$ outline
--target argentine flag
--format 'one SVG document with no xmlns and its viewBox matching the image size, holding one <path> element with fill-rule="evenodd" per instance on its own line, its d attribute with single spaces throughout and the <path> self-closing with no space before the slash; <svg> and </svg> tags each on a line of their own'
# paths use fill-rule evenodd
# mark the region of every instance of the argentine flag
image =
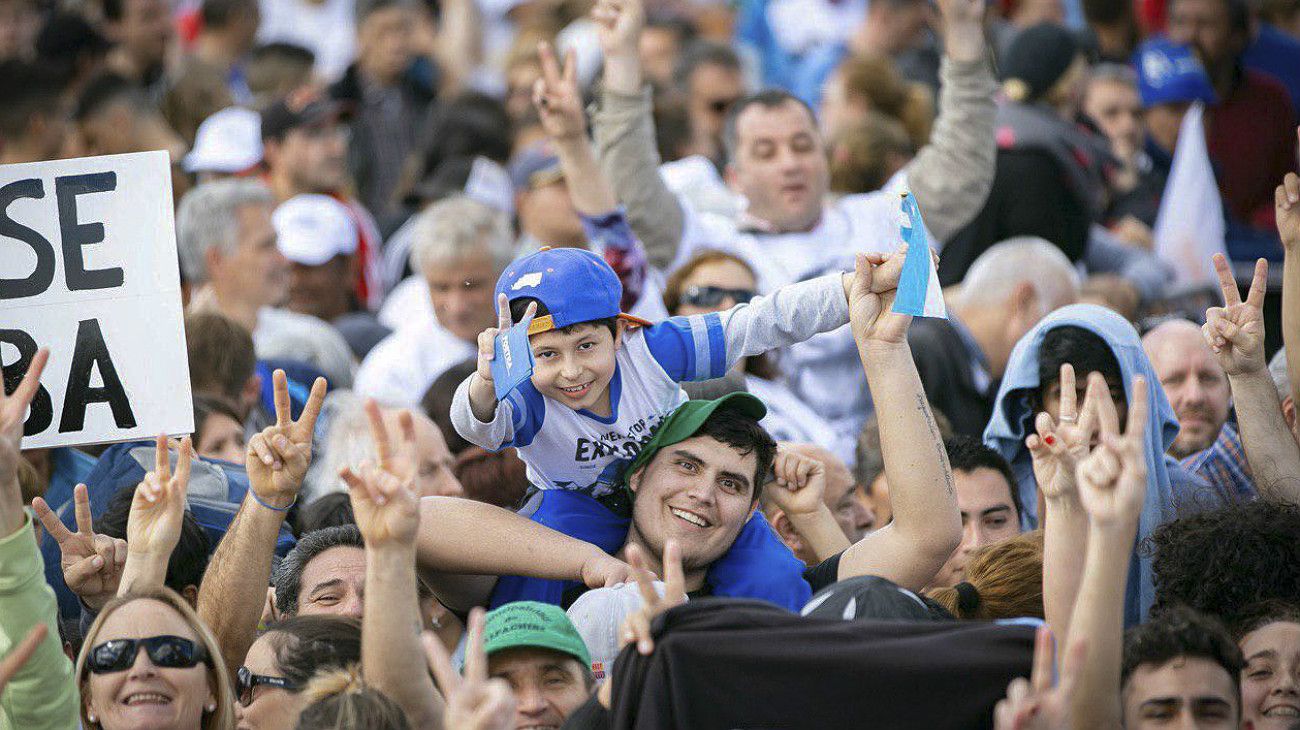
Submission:
<svg viewBox="0 0 1300 730">
<path fill-rule="evenodd" d="M 901 225 L 901 237 L 908 245 L 894 305 L 892 311 L 896 313 L 935 318 L 947 318 L 946 308 L 927 234 L 915 197 L 906 191 L 902 196 L 901 211 L 904 221 Z"/>
</svg>

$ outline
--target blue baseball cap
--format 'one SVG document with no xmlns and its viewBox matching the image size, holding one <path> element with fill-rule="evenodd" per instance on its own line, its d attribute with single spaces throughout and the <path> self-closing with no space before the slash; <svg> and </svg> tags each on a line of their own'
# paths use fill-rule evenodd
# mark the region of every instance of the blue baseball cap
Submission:
<svg viewBox="0 0 1300 730">
<path fill-rule="evenodd" d="M 620 312 L 622 285 L 613 269 L 598 255 L 584 249 L 548 247 L 512 262 L 497 281 L 495 301 L 504 293 L 510 301 L 522 298 L 536 299 L 546 308 L 547 314 L 534 318 L 527 332 L 531 335 L 594 320 L 617 317 L 643 326 L 650 323 Z"/>
<path fill-rule="evenodd" d="M 1139 92 L 1144 107 L 1175 103 L 1188 103 L 1199 100 L 1207 104 L 1213 104 L 1218 101 L 1209 78 L 1202 65 L 1190 46 L 1177 44 L 1165 38 L 1155 38 L 1147 41 L 1140 45 L 1134 57 L 1134 65 L 1137 71 Z"/>
</svg>

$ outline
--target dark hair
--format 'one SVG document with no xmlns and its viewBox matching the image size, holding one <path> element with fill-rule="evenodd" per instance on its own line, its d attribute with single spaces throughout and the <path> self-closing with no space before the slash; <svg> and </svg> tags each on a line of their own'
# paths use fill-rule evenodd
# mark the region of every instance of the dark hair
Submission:
<svg viewBox="0 0 1300 730">
<path fill-rule="evenodd" d="M 1250 608 L 1272 599 L 1293 605 L 1300 604 L 1300 506 L 1262 501 L 1250 501 L 1180 518 L 1159 527 L 1143 543 L 1142 550 L 1151 556 L 1155 602 L 1153 611 L 1182 604 L 1217 617 L 1230 625 L 1236 625 Z"/>
<path fill-rule="evenodd" d="M 753 491 L 751 495 L 751 503 L 757 502 L 761 496 L 762 488 L 773 462 L 776 451 L 776 442 L 758 421 L 734 408 L 729 408 L 724 406 L 713 411 L 692 437 L 707 436 L 740 451 L 741 455 L 755 454 L 757 462 L 753 482 Z"/>
<path fill-rule="evenodd" d="M 449 449 L 453 455 L 459 454 L 473 445 L 458 433 L 452 423 L 450 414 L 455 392 L 463 381 L 477 370 L 476 360 L 470 359 L 449 368 L 436 378 L 425 393 L 421 401 L 421 407 L 442 433 Z"/>
<path fill-rule="evenodd" d="M 187 508 L 182 516 L 179 539 L 169 558 L 164 585 L 181 594 L 186 586 L 199 587 L 208 563 L 212 545 L 208 535 Z M 95 526 L 97 531 L 107 536 L 127 540 L 127 525 L 131 506 L 137 485 L 131 485 L 121 489 L 112 496 L 104 512 L 96 521 Z"/>
<path fill-rule="evenodd" d="M 689 44 L 679 58 L 674 70 L 674 83 L 681 92 L 689 92 L 690 77 L 698 69 L 705 66 L 715 66 L 738 73 L 742 71 L 742 65 L 738 54 L 730 46 L 715 41 L 698 40 Z"/>
<path fill-rule="evenodd" d="M 1068 363 L 1073 366 L 1077 383 L 1085 383 L 1088 375 L 1093 372 L 1099 372 L 1113 390 L 1117 391 L 1121 400 L 1126 400 L 1125 386 L 1119 363 L 1106 341 L 1095 333 L 1080 326 L 1066 325 L 1051 329 L 1046 332 L 1040 345 L 1038 370 L 1040 387 L 1039 393 L 1045 393 L 1051 385 L 1059 381 L 1061 365 Z"/>
<path fill-rule="evenodd" d="M 1248 34 L 1250 30 L 1250 7 L 1246 0 L 1221 0 L 1227 12 L 1230 30 L 1236 34 Z M 1168 12 L 1172 13 L 1172 8 L 1179 0 L 1171 0 L 1168 4 Z"/>
<path fill-rule="evenodd" d="M 101 0 L 101 5 L 103 16 L 107 21 L 119 21 L 124 17 L 126 4 L 129 0 Z"/>
<path fill-rule="evenodd" d="M 112 46 L 95 27 L 88 22 L 79 13 L 58 11 L 50 15 L 37 36 L 35 46 L 41 64 L 51 68 L 65 79 L 72 79 L 81 65 L 94 59 L 102 58 Z"/>
<path fill-rule="evenodd" d="M 987 446 L 980 439 L 960 433 L 948 439 L 944 443 L 952 471 L 963 471 L 969 473 L 982 468 L 990 469 L 997 472 L 1005 479 L 1017 519 L 1023 514 L 1023 506 L 1016 480 L 1009 464 L 998 452 Z"/>
<path fill-rule="evenodd" d="M 364 550 L 365 546 L 360 530 L 354 525 L 341 525 L 317 530 L 302 535 L 297 543 L 281 561 L 274 578 L 276 605 L 282 615 L 293 616 L 298 612 L 302 575 L 306 566 L 319 554 L 336 547 L 353 547 Z"/>
<path fill-rule="evenodd" d="M 855 463 L 853 469 L 855 481 L 861 485 L 866 494 L 871 495 L 871 485 L 884 471 L 884 459 L 880 439 L 878 420 L 873 412 L 864 422 L 855 446 Z M 953 438 L 954 432 L 951 423 L 945 415 L 931 405 L 931 410 L 940 437 L 946 439 Z"/>
<path fill-rule="evenodd" d="M 314 675 L 324 670 L 341 669 L 361 661 L 361 624 L 356 619 L 336 616 L 311 615 L 291 617 L 270 626 L 267 630 L 280 674 L 302 690 Z"/>
<path fill-rule="evenodd" d="M 237 404 L 249 379 L 255 374 L 256 358 L 252 335 L 239 323 L 219 313 L 204 311 L 185 315 L 184 322 L 191 386 L 194 392 L 212 394 Z"/>
<path fill-rule="evenodd" d="M 234 405 L 228 400 L 199 393 L 193 393 L 193 402 L 194 426 L 193 442 L 197 444 L 201 438 L 207 418 L 213 415 L 224 415 L 241 424 L 243 420 Z"/>
<path fill-rule="evenodd" d="M 666 162 L 680 159 L 688 154 L 692 140 L 692 133 L 689 110 L 682 94 L 669 92 L 654 94 L 652 112 L 655 132 L 656 148 L 661 160 Z"/>
<path fill-rule="evenodd" d="M 680 48 L 695 40 L 698 36 L 698 31 L 695 25 L 688 19 L 676 13 L 648 9 L 646 24 L 646 28 L 670 30 L 676 37 Z"/>
<path fill-rule="evenodd" d="M 766 109 L 775 109 L 790 103 L 795 103 L 806 112 L 815 127 L 817 116 L 808 103 L 786 90 L 777 88 L 770 88 L 749 95 L 742 98 L 732 105 L 725 118 L 723 133 L 723 140 L 728 160 L 734 161 L 739 144 L 737 126 L 737 121 L 740 115 L 751 106 L 760 106 Z"/>
<path fill-rule="evenodd" d="M 1281 622 L 1300 624 L 1300 604 L 1276 600 L 1268 600 L 1246 608 L 1241 611 L 1237 619 L 1230 627 L 1234 639 L 1240 642 L 1250 633 L 1272 623 Z"/>
<path fill-rule="evenodd" d="M 331 492 L 312 501 L 300 510 L 297 515 L 297 534 L 304 535 L 326 528 L 344 525 L 356 525 L 355 517 L 349 495 L 345 492 Z"/>
<path fill-rule="evenodd" d="M 25 137 L 29 122 L 34 114 L 53 119 L 61 115 L 60 96 L 64 86 L 64 79 L 50 70 L 46 63 L 31 63 L 15 60 L 0 61 L 0 98 L 5 100 L 0 106 L 0 137 L 7 142 Z"/>
<path fill-rule="evenodd" d="M 219 28 L 224 27 L 246 13 L 258 11 L 258 0 L 203 0 L 200 13 L 204 28 Z"/>
<path fill-rule="evenodd" d="M 75 106 L 72 118 L 78 122 L 82 122 L 100 113 L 111 105 L 123 104 L 133 109 L 152 109 L 137 85 L 124 77 L 111 72 L 104 72 L 90 80 L 84 88 Z"/>
<path fill-rule="evenodd" d="M 413 0 L 357 0 L 355 4 L 355 19 L 358 26 L 373 14 L 391 8 L 403 8 L 416 9 L 420 6 Z"/>
<path fill-rule="evenodd" d="M 458 454 L 452 469 L 457 481 L 461 484 L 466 498 L 513 510 L 520 504 L 529 487 L 525 465 L 513 447 L 494 452 L 488 451 L 477 446 L 472 446 Z"/>
<path fill-rule="evenodd" d="M 1234 694 L 1240 704 L 1240 671 L 1245 665 L 1240 649 L 1217 619 L 1182 606 L 1154 615 L 1145 623 L 1132 628 L 1125 633 L 1122 664 L 1121 689 L 1127 689 L 1127 684 L 1134 671 L 1142 665 L 1160 666 L 1179 658 L 1202 658 L 1219 665 L 1229 674 L 1234 687 Z"/>
<path fill-rule="evenodd" d="M 550 314 L 549 310 L 544 303 L 537 299 L 530 297 L 521 297 L 510 301 L 510 309 L 512 318 L 516 322 L 520 321 L 525 315 L 529 304 L 536 303 L 537 307 L 534 317 L 542 317 Z M 608 329 L 613 337 L 617 335 L 618 317 L 608 317 L 576 323 L 554 330 L 566 334 L 573 332 L 576 328 L 589 326 L 594 327 L 604 327 Z"/>
<path fill-rule="evenodd" d="M 262 107 L 281 97 L 308 81 L 315 61 L 315 55 L 311 50 L 302 46 L 283 42 L 277 42 L 256 46 L 249 55 L 246 70 L 247 86 Z"/>
</svg>

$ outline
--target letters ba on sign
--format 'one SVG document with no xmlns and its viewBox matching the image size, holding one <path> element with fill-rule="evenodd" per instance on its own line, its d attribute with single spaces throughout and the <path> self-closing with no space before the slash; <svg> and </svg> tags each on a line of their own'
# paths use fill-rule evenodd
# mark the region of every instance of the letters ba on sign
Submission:
<svg viewBox="0 0 1300 730">
<path fill-rule="evenodd" d="M 24 426 L 23 449 L 120 441 L 193 431 L 191 395 L 183 325 L 169 163 L 165 152 L 144 153 L 0 166 L 0 353 L 6 393 L 15 388 L 39 347 L 48 347 L 50 356 Z"/>
</svg>

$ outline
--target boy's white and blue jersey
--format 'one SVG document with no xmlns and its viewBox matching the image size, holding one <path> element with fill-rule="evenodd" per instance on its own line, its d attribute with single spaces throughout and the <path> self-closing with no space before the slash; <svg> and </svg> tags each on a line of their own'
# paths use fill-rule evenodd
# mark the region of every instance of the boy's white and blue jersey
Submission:
<svg viewBox="0 0 1300 730">
<path fill-rule="evenodd" d="M 622 471 L 650 438 L 660 421 L 688 398 L 678 383 L 722 377 L 741 358 L 782 347 L 845 324 L 849 316 L 840 274 L 834 274 L 782 288 L 769 297 L 760 297 L 725 312 L 671 318 L 656 325 L 628 330 L 616 355 L 616 368 L 609 386 L 612 414 L 606 419 L 586 410 L 576 410 L 542 394 L 528 380 L 499 403 L 491 422 L 478 421 L 468 403 L 469 378 L 457 389 L 451 411 L 454 426 L 465 439 L 491 451 L 513 446 L 527 466 L 528 480 L 539 488 L 583 491 L 597 497 L 609 493 L 621 482 Z"/>
</svg>

